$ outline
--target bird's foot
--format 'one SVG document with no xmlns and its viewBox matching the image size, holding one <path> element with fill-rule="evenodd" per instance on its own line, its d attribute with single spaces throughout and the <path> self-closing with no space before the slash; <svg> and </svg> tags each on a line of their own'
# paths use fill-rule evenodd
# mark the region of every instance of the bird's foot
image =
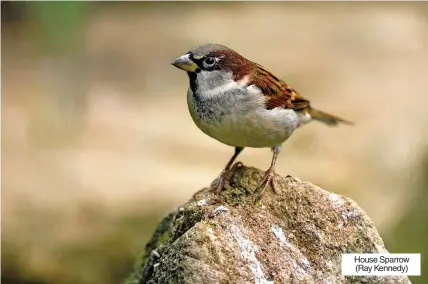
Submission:
<svg viewBox="0 0 428 284">
<path fill-rule="evenodd" d="M 266 171 L 264 176 L 262 180 L 257 187 L 254 193 L 255 193 L 255 202 L 256 202 L 261 199 L 262 196 L 267 186 L 269 185 L 271 186 L 273 191 L 278 194 L 278 190 L 276 185 L 275 176 L 275 172 L 274 168 L 271 167 Z"/>
<path fill-rule="evenodd" d="M 236 162 L 230 169 L 224 169 L 221 173 L 219 177 L 217 178 L 216 182 L 213 183 L 210 189 L 210 191 L 217 193 L 221 192 L 222 190 L 225 186 L 228 181 L 229 183 L 230 178 L 236 173 L 237 169 L 243 166 L 244 165 L 240 162 Z"/>
</svg>

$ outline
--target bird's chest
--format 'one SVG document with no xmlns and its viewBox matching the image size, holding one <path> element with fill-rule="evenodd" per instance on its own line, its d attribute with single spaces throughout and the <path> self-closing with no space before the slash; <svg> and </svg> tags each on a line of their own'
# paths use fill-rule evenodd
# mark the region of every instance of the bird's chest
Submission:
<svg viewBox="0 0 428 284">
<path fill-rule="evenodd" d="M 198 95 L 193 94 L 193 93 L 189 88 L 188 97 L 188 104 L 189 110 L 195 122 L 198 126 L 208 125 L 223 124 L 227 124 L 230 119 L 237 114 L 239 108 L 243 108 L 243 94 L 237 92 L 226 96 L 209 98 L 209 99 L 202 98 Z"/>
<path fill-rule="evenodd" d="M 278 111 L 266 110 L 260 96 L 255 96 L 243 90 L 237 90 L 218 96 L 210 98 L 202 98 L 190 90 L 188 92 L 188 105 L 190 113 L 195 123 L 204 133 L 217 140 L 230 146 L 253 147 L 271 147 L 280 144 L 290 136 L 297 124 L 297 117 L 293 111 L 284 110 Z"/>
</svg>

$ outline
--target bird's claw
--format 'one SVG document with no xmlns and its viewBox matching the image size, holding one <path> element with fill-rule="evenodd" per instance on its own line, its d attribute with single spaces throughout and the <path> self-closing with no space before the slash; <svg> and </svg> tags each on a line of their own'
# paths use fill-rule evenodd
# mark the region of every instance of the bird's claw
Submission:
<svg viewBox="0 0 428 284">
<path fill-rule="evenodd" d="M 218 178 L 211 184 L 210 191 L 216 193 L 220 192 L 223 187 L 224 187 L 225 183 L 225 181 L 223 175 L 223 171 Z"/>
<path fill-rule="evenodd" d="M 226 184 L 235 173 L 236 172 L 238 168 L 242 167 L 244 165 L 240 162 L 236 162 L 230 169 L 227 169 L 223 170 L 218 178 L 215 183 L 211 186 L 210 190 L 216 193 L 218 193 L 222 191 Z"/>
<path fill-rule="evenodd" d="M 271 186 L 273 191 L 278 194 L 279 190 L 278 192 L 277 186 L 275 180 L 275 172 L 274 170 L 270 168 L 265 174 L 262 180 L 257 187 L 255 191 L 255 203 L 259 200 L 260 200 L 267 186 L 269 185 Z"/>
</svg>

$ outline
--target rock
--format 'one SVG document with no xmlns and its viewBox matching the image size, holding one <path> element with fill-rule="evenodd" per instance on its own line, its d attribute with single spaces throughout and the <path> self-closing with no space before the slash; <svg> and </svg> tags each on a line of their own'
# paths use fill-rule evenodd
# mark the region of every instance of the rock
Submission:
<svg viewBox="0 0 428 284">
<path fill-rule="evenodd" d="M 254 191 L 264 172 L 243 166 L 239 168 L 222 193 L 216 194 L 204 189 L 196 193 L 191 200 L 167 216 L 159 225 L 137 265 L 134 272 L 124 283 L 146 283 L 150 284 L 181 283 L 312 283 L 410 283 L 407 277 L 341 277 L 341 253 L 366 253 L 387 252 L 381 239 L 372 221 L 352 200 L 324 190 L 308 182 L 303 182 L 291 177 L 284 178 L 277 176 L 278 194 L 267 188 L 259 201 L 254 205 Z"/>
</svg>

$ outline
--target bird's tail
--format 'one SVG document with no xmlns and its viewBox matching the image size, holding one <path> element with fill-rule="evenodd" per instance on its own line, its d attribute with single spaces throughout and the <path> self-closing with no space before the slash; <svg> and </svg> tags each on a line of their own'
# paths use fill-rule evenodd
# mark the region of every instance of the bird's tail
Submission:
<svg viewBox="0 0 428 284">
<path fill-rule="evenodd" d="M 309 108 L 308 112 L 310 113 L 312 119 L 319 121 L 331 126 L 335 126 L 340 123 L 351 125 L 353 125 L 353 123 L 349 121 L 343 119 L 331 114 L 312 108 Z"/>
</svg>

